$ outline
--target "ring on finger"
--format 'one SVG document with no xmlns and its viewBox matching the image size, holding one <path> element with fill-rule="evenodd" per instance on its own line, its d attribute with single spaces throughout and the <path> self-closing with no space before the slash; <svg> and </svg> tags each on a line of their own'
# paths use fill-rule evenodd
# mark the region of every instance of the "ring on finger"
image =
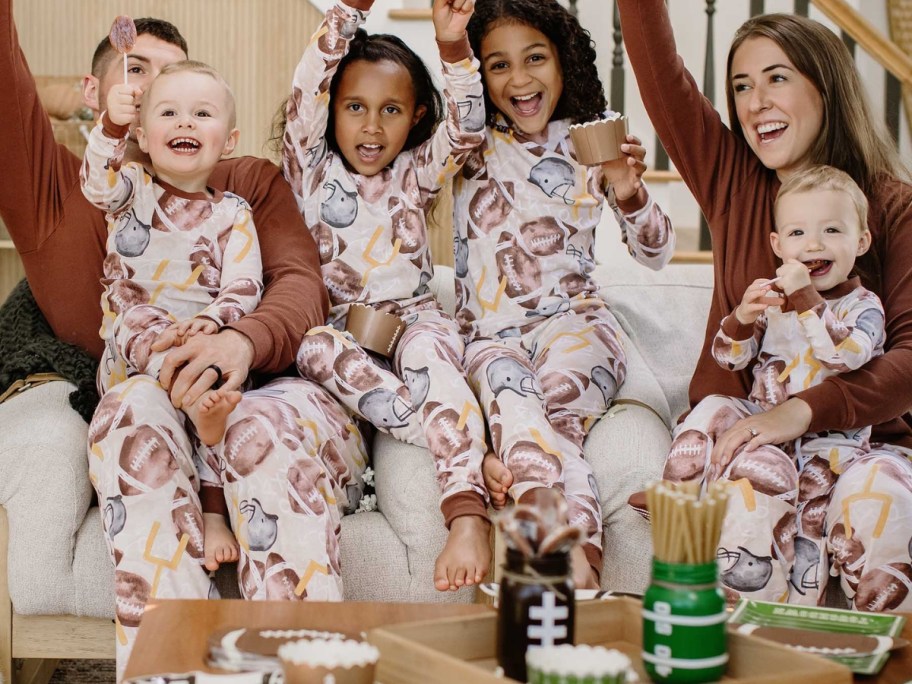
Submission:
<svg viewBox="0 0 912 684">
<path fill-rule="evenodd" d="M 221 386 L 223 382 L 223 373 L 221 369 L 218 365 L 214 364 L 210 364 L 206 369 L 211 369 L 215 371 L 217 375 L 216 379 L 212 386 L 212 387 L 217 388 Z"/>
<path fill-rule="evenodd" d="M 757 437 L 759 433 L 758 432 L 754 427 L 750 426 L 746 427 L 746 428 L 751 435 L 752 438 Z"/>
</svg>

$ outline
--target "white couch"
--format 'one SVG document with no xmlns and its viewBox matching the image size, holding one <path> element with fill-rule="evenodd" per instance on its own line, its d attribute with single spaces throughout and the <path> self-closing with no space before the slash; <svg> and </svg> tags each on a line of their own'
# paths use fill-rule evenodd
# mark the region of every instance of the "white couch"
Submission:
<svg viewBox="0 0 912 684">
<path fill-rule="evenodd" d="M 0 679 L 10 680 L 10 658 L 113 657 L 113 569 L 103 541 L 98 508 L 89 508 L 92 490 L 87 471 L 85 450 L 86 426 L 67 405 L 68 384 L 57 382 L 28 391 L 0 406 Z M 618 398 L 636 400 L 652 408 L 622 402 L 594 427 L 585 447 L 600 489 L 605 526 L 602 583 L 605 588 L 642 592 L 647 582 L 651 549 L 647 524 L 625 504 L 628 495 L 659 475 L 670 441 L 669 426 L 686 405 L 686 389 L 702 340 L 711 291 L 712 274 L 709 266 L 672 265 L 656 274 L 637 264 L 618 247 L 605 253 L 596 278 L 605 285 L 601 291 L 627 334 L 628 378 Z M 446 538 L 432 462 L 427 452 L 380 435 L 375 442 L 374 455 L 379 511 L 346 516 L 342 523 L 343 574 L 347 597 L 358 600 L 417 601 L 471 601 L 470 591 L 440 594 L 432 588 L 433 563 Z M 28 417 L 39 407 L 56 403 L 68 419 L 37 427 Z M 453 305 L 452 270 L 441 268 L 435 281 L 441 300 Z"/>
</svg>

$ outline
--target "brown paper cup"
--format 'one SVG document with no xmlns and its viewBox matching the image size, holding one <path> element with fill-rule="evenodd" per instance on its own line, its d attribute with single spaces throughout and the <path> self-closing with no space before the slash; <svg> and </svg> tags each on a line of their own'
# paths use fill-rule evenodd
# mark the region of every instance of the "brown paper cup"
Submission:
<svg viewBox="0 0 912 684">
<path fill-rule="evenodd" d="M 626 140 L 628 132 L 628 121 L 626 116 L 611 120 L 603 120 L 570 127 L 569 132 L 579 163 L 586 165 L 595 165 L 621 158 L 623 154 L 620 147 Z"/>
<path fill-rule="evenodd" d="M 401 336 L 405 326 L 401 318 L 395 315 L 379 312 L 368 306 L 360 304 L 352 304 L 348 312 L 345 330 L 353 336 L 360 346 L 364 348 L 387 357 L 391 357 Z"/>
</svg>

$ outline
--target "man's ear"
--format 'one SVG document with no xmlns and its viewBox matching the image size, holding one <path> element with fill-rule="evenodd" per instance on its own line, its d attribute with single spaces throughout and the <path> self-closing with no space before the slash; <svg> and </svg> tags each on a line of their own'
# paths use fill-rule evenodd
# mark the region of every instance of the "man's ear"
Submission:
<svg viewBox="0 0 912 684">
<path fill-rule="evenodd" d="M 83 103 L 97 115 L 102 109 L 99 101 L 100 91 L 100 82 L 98 78 L 93 75 L 89 74 L 83 77 L 82 92 Z"/>
<path fill-rule="evenodd" d="M 235 128 L 229 133 L 223 149 L 222 156 L 225 157 L 231 154 L 234 150 L 237 144 L 239 137 L 239 129 Z"/>
<path fill-rule="evenodd" d="M 860 256 L 866 253 L 870 247 L 872 239 L 870 230 L 865 230 L 861 235 L 859 239 L 858 249 L 856 255 L 856 256 Z"/>
<path fill-rule="evenodd" d="M 782 258 L 782 255 L 779 243 L 779 236 L 777 232 L 774 231 L 770 233 L 770 242 L 772 249 L 777 257 Z"/>
<path fill-rule="evenodd" d="M 423 105 L 420 105 L 416 107 L 414 115 L 412 120 L 411 127 L 414 127 L 423 117 L 427 111 L 427 107 Z"/>
</svg>

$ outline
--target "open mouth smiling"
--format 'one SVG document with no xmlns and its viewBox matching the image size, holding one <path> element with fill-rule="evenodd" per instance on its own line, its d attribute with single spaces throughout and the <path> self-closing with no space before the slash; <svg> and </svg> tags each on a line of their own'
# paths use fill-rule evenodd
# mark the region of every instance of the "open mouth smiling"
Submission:
<svg viewBox="0 0 912 684">
<path fill-rule="evenodd" d="M 170 141 L 167 146 L 172 150 L 179 152 L 194 152 L 200 149 L 201 145 L 197 140 L 185 137 L 181 137 Z"/>
<path fill-rule="evenodd" d="M 530 94 L 512 97 L 510 99 L 511 104 L 516 111 L 522 115 L 531 115 L 537 113 L 542 101 L 542 97 L 540 92 L 536 92 Z"/>
<path fill-rule="evenodd" d="M 762 123 L 756 126 L 756 131 L 761 143 L 770 142 L 779 138 L 789 126 L 784 122 L 778 121 L 776 122 L 768 122 Z"/>
<path fill-rule="evenodd" d="M 806 261 L 802 263 L 808 268 L 811 277 L 819 277 L 825 275 L 828 273 L 833 263 L 831 260 L 817 259 Z"/>
</svg>

